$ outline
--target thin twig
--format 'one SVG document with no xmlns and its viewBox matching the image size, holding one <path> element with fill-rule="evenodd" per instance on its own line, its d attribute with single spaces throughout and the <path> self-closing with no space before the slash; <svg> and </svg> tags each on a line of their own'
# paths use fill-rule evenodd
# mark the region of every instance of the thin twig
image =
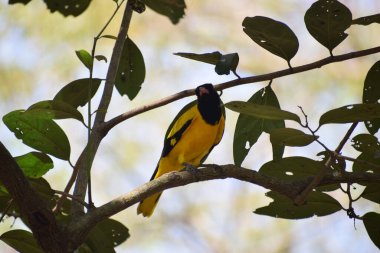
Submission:
<svg viewBox="0 0 380 253">
<path fill-rule="evenodd" d="M 99 128 L 104 121 L 106 114 L 108 108 L 112 97 L 112 93 L 117 72 L 117 67 L 119 64 L 125 39 L 128 33 L 129 26 L 133 10 L 130 1 L 127 1 L 120 28 L 112 54 L 101 99 L 96 114 L 93 127 L 89 141 L 78 159 L 74 170 L 76 170 L 78 174 L 75 183 L 74 195 L 83 200 L 87 189 L 88 177 L 88 172 L 91 167 L 97 151 L 101 142 L 105 135 Z M 76 202 L 73 202 L 71 213 L 75 218 L 72 219 L 74 223 L 76 216 L 83 214 L 83 207 Z"/>
<path fill-rule="evenodd" d="M 329 172 L 331 164 L 333 164 L 336 158 L 336 155 L 330 154 L 330 156 L 325 163 L 324 168 L 320 171 L 318 175 L 316 175 L 310 183 L 294 200 L 295 204 L 298 205 L 302 205 L 305 201 L 310 192 L 322 181 L 325 175 Z M 335 150 L 335 154 L 339 154 L 341 151 L 343 147 L 348 140 L 358 123 L 356 122 L 351 125 L 351 126 Z"/>
<path fill-rule="evenodd" d="M 88 209 L 92 206 L 88 204 L 84 201 L 83 201 L 80 199 L 70 194 L 63 191 L 55 190 L 54 191 L 55 193 L 72 199 L 72 200 L 76 201 Z"/>
<path fill-rule="evenodd" d="M 338 153 L 337 158 L 341 158 L 345 160 L 359 163 L 365 165 L 370 166 L 374 168 L 380 169 L 380 165 L 378 164 L 377 164 L 363 160 L 359 159 L 346 156 L 342 155 L 339 155 Z"/>
<path fill-rule="evenodd" d="M 315 62 L 291 68 L 265 74 L 236 79 L 226 82 L 218 84 L 214 86 L 216 90 L 222 90 L 245 84 L 255 83 L 264 81 L 268 81 L 277 78 L 286 76 L 319 68 L 332 63 L 339 62 L 378 53 L 380 52 L 380 46 L 372 48 L 348 53 L 325 58 Z M 102 125 L 102 130 L 106 133 L 112 128 L 125 120 L 145 112 L 165 105 L 183 98 L 191 96 L 195 94 L 195 89 L 188 89 L 164 98 L 147 105 L 142 106 L 131 110 L 113 118 Z"/>
</svg>

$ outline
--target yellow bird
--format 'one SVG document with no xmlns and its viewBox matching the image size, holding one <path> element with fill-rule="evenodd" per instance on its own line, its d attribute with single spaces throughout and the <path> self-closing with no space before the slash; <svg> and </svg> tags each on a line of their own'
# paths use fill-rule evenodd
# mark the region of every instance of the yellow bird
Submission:
<svg viewBox="0 0 380 253">
<path fill-rule="evenodd" d="M 185 168 L 186 164 L 198 166 L 205 160 L 215 145 L 219 143 L 223 135 L 225 124 L 225 113 L 223 104 L 218 94 L 212 84 L 205 84 L 196 88 L 197 100 L 189 104 L 182 109 L 170 125 L 165 136 L 164 145 L 161 157 L 153 174 L 150 180 L 155 179 L 166 173 L 173 171 L 179 171 Z M 145 217 L 150 217 L 153 212 L 162 193 L 162 192 L 153 195 L 140 202 L 137 209 L 137 213 L 141 214 Z"/>
</svg>

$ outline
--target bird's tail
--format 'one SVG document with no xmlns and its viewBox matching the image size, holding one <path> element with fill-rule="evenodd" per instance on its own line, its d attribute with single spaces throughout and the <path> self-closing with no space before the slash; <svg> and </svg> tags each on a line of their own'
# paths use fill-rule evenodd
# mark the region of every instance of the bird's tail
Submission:
<svg viewBox="0 0 380 253">
<path fill-rule="evenodd" d="M 157 193 L 151 196 L 150 196 L 139 203 L 137 210 L 137 214 L 141 214 L 145 217 L 150 217 L 152 214 L 162 193 L 162 192 L 158 193 Z"/>
</svg>

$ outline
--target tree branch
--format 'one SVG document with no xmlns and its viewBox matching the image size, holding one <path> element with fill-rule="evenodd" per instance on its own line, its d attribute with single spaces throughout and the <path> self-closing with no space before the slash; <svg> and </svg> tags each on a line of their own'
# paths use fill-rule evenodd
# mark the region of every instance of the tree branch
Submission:
<svg viewBox="0 0 380 253">
<path fill-rule="evenodd" d="M 307 64 L 270 73 L 260 75 L 241 78 L 226 82 L 215 85 L 215 90 L 222 90 L 230 88 L 244 84 L 254 83 L 273 80 L 273 79 L 290 75 L 315 69 L 332 63 L 339 62 L 369 55 L 379 53 L 380 51 L 380 46 L 376 47 L 359 51 L 333 56 L 328 57 L 312 63 Z M 195 94 L 195 89 L 188 89 L 190 90 L 185 90 L 154 102 L 150 104 L 139 107 L 115 117 L 112 119 L 102 124 L 102 130 L 106 133 L 115 126 L 120 123 L 130 118 L 145 112 L 165 105 L 183 98 L 191 96 Z"/>
<path fill-rule="evenodd" d="M 203 165 L 199 170 L 186 170 L 178 172 L 170 172 L 156 179 L 138 187 L 130 192 L 126 194 L 114 199 L 107 203 L 95 209 L 81 217 L 69 229 L 69 233 L 77 237 L 81 237 L 100 221 L 117 213 L 137 203 L 143 199 L 155 193 L 163 191 L 168 189 L 185 185 L 192 183 L 210 180 L 232 178 L 258 185 L 270 190 L 278 192 L 292 199 L 294 199 L 313 179 L 313 177 L 309 177 L 302 180 L 291 182 L 285 182 L 278 179 L 266 176 L 254 170 L 244 168 L 234 165 Z M 348 172 L 340 175 L 326 174 L 317 186 L 328 185 L 337 183 L 358 182 L 380 182 L 380 173 L 354 173 Z"/>
<path fill-rule="evenodd" d="M 26 218 L 28 224 L 40 246 L 47 252 L 67 252 L 67 248 L 68 234 L 65 233 L 65 228 L 58 225 L 56 221 L 53 213 L 48 207 L 47 203 L 44 202 L 31 186 L 14 159 L 2 143 L 0 141 L 0 180 L 7 190 L 20 210 L 21 216 Z"/>
<path fill-rule="evenodd" d="M 316 175 L 307 187 L 296 197 L 294 202 L 298 205 L 302 205 L 305 201 L 307 197 L 314 188 L 317 187 L 324 177 L 331 169 L 331 164 L 336 160 L 337 156 L 341 151 L 356 127 L 358 123 L 356 122 L 351 125 L 351 126 L 335 150 L 334 154 L 331 154 L 325 163 L 324 168 L 320 171 L 318 175 Z"/>
<path fill-rule="evenodd" d="M 87 145 L 81 154 L 74 168 L 74 173 L 78 173 L 74 191 L 74 195 L 79 199 L 84 200 L 87 187 L 89 172 L 96 153 L 101 142 L 105 135 L 103 131 L 101 131 L 100 127 L 103 122 L 111 100 L 113 89 L 118 67 L 120 60 L 125 39 L 127 35 L 133 11 L 129 0 L 126 5 L 118 36 L 114 46 L 106 78 L 105 86 L 103 92 L 102 97 L 99 104 L 94 122 L 94 126 Z M 83 206 L 77 202 L 73 202 L 71 213 L 74 215 L 73 222 L 75 222 L 75 216 L 83 213 Z"/>
</svg>

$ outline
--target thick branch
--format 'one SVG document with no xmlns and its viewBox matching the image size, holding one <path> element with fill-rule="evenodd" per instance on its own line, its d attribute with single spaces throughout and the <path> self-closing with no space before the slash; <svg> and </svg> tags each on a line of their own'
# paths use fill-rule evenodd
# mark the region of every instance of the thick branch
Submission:
<svg viewBox="0 0 380 253">
<path fill-rule="evenodd" d="M 196 182 L 219 179 L 233 178 L 261 186 L 267 189 L 273 190 L 293 199 L 314 179 L 311 177 L 307 178 L 290 183 L 266 176 L 256 171 L 233 165 L 205 165 L 205 167 L 196 172 L 187 170 L 178 172 L 172 172 L 164 175 L 139 187 L 134 190 L 111 201 L 97 208 L 83 216 L 74 224 L 70 228 L 69 233 L 75 235 L 74 237 L 81 237 L 85 234 L 98 222 L 103 219 L 111 216 L 137 203 L 143 199 L 155 193 L 172 188 L 185 185 Z M 357 182 L 380 182 L 380 174 L 362 173 L 350 173 L 348 172 L 341 175 L 336 175 L 328 174 L 320 181 L 318 185 L 326 185 L 338 183 Z"/>
<path fill-rule="evenodd" d="M 41 199 L 31 186 L 16 162 L 8 151 L 0 141 L 0 180 L 6 188 L 16 204 L 19 208 L 22 217 L 26 217 L 28 224 L 39 244 L 43 248 L 45 252 L 67 252 L 67 235 L 64 231 L 64 228 L 58 226 L 58 225 L 53 214 L 46 203 Z"/>
<path fill-rule="evenodd" d="M 241 78 L 215 85 L 215 90 L 222 90 L 244 84 L 255 83 L 265 81 L 273 80 L 273 79 L 290 75 L 315 69 L 332 63 L 339 62 L 378 53 L 380 52 L 380 46 L 372 48 L 354 52 L 328 57 L 318 61 L 300 66 L 282 70 L 266 74 Z M 188 89 L 190 90 L 185 90 L 162 99 L 147 105 L 142 106 L 122 114 L 104 123 L 102 127 L 105 132 L 107 132 L 112 128 L 125 120 L 145 112 L 165 105 L 177 100 L 194 95 L 195 91 L 194 89 Z"/>
<path fill-rule="evenodd" d="M 98 127 L 103 123 L 111 100 L 113 88 L 117 72 L 117 68 L 119 64 L 125 39 L 127 35 L 133 10 L 129 0 L 128 0 L 124 13 L 117 39 L 115 43 L 108 70 L 105 85 L 95 119 L 93 129 L 90 136 L 88 144 L 80 156 L 74 168 L 77 171 L 78 175 L 74 191 L 74 195 L 78 197 L 79 199 L 84 200 L 85 194 L 86 193 L 89 171 L 101 141 L 105 135 Z M 77 202 L 73 202 L 72 213 L 73 215 L 83 212 L 83 206 Z"/>
</svg>

